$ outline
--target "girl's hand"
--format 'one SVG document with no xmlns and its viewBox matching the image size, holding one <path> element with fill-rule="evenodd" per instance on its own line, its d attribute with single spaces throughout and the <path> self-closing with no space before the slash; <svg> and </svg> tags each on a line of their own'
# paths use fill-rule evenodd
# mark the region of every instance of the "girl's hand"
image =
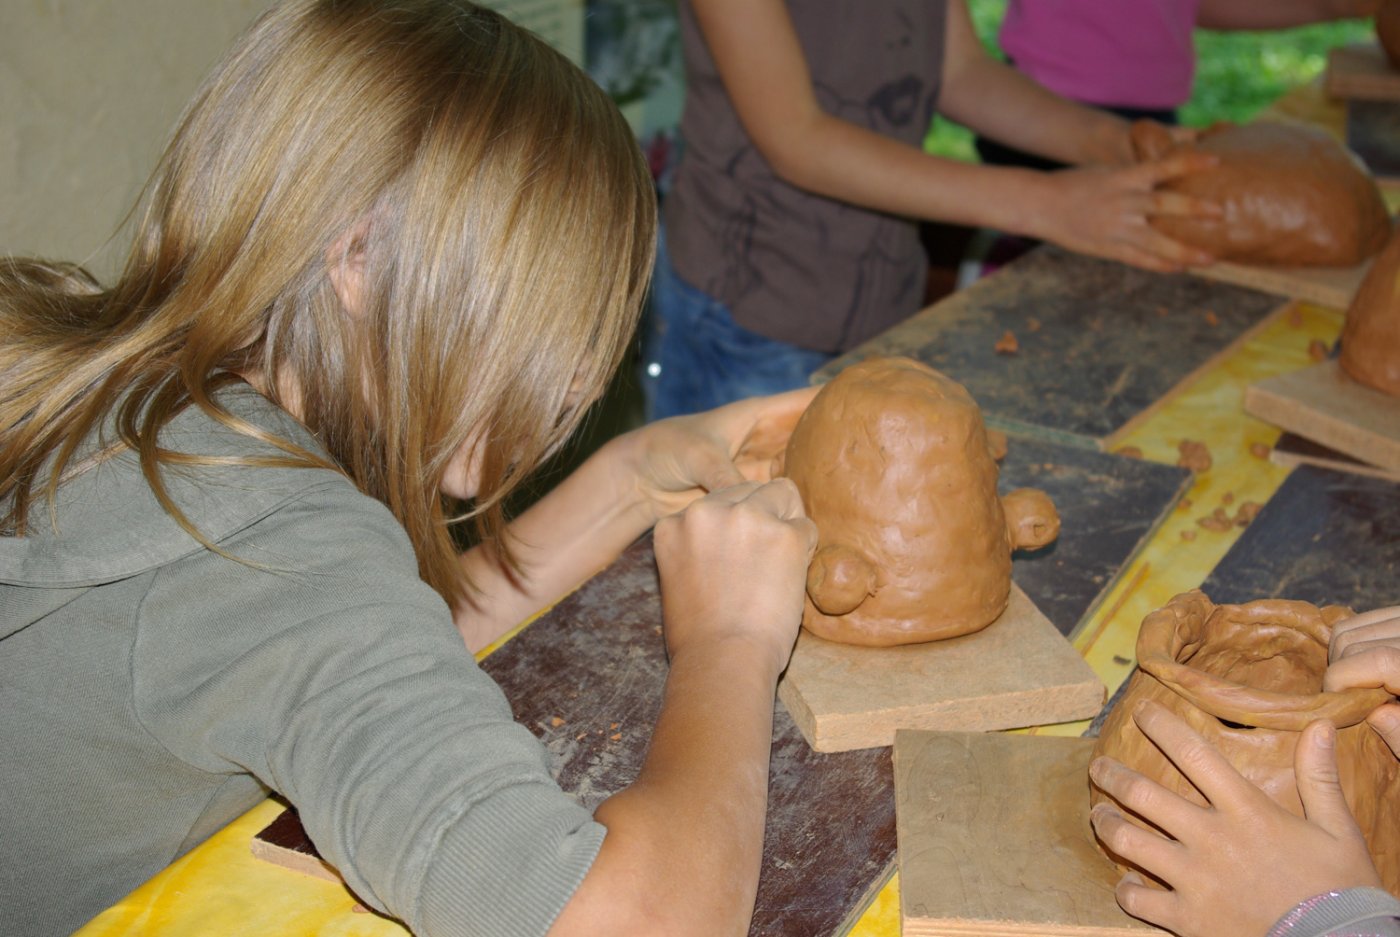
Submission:
<svg viewBox="0 0 1400 937">
<path fill-rule="evenodd" d="M 806 571 L 817 541 L 816 527 L 805 515 L 795 484 L 785 478 L 766 483 L 747 482 L 703 496 L 680 513 L 664 517 L 655 528 L 655 545 L 668 650 L 673 659 L 695 645 L 710 642 L 737 642 L 750 645 L 769 665 L 774 679 L 787 663 L 803 613 Z"/>
<path fill-rule="evenodd" d="M 1185 722 L 1158 704 L 1144 703 L 1133 713 L 1134 721 L 1205 797 L 1211 806 L 1200 807 L 1113 760 L 1099 757 L 1089 768 L 1094 783 L 1117 802 L 1172 837 L 1129 823 L 1116 808 L 1101 802 L 1091 812 L 1094 829 L 1109 849 L 1168 884 L 1170 891 L 1150 886 L 1134 871 L 1122 877 L 1115 894 L 1125 912 L 1183 936 L 1263 934 L 1298 902 L 1328 891 L 1363 886 L 1381 887 L 1379 877 L 1340 788 L 1335 757 L 1335 728 L 1318 720 L 1303 731 L 1295 756 L 1296 784 L 1308 819 L 1298 818 L 1273 802 Z"/>
<path fill-rule="evenodd" d="M 633 432 L 630 471 L 634 472 L 637 491 L 657 519 L 676 513 L 707 492 L 713 492 L 748 481 L 770 481 L 774 462 L 783 455 L 791 432 L 819 388 L 809 387 L 771 396 L 743 400 L 707 412 L 661 420 Z"/>
<path fill-rule="evenodd" d="M 1400 606 L 1392 606 L 1357 615 L 1338 623 L 1334 627 L 1329 649 L 1329 666 L 1324 676 L 1324 690 L 1334 691 L 1360 687 L 1384 687 L 1393 695 L 1400 693 Z M 1400 704 L 1391 702 L 1382 705 L 1368 715 L 1367 720 L 1385 740 L 1394 752 L 1400 755 Z"/>
<path fill-rule="evenodd" d="M 1050 197 L 1029 232 L 1076 251 L 1117 260 L 1150 270 L 1172 272 L 1191 266 L 1211 264 L 1216 259 L 1208 253 L 1173 240 L 1155 229 L 1149 222 L 1153 216 L 1220 218 L 1223 211 L 1217 204 L 1182 194 L 1157 190 L 1160 185 L 1190 173 L 1211 169 L 1219 162 L 1215 156 L 1193 152 L 1187 152 L 1125 168 L 1089 168 L 1064 170 L 1047 175 Z"/>
</svg>

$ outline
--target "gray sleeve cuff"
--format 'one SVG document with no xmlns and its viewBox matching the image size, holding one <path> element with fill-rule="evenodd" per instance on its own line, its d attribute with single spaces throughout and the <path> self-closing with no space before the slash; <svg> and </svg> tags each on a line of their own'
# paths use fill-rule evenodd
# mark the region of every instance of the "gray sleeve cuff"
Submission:
<svg viewBox="0 0 1400 937">
<path fill-rule="evenodd" d="M 579 885 L 601 847 L 606 828 L 594 821 L 589 812 L 547 784 L 523 784 L 500 788 L 483 803 L 476 804 L 445 830 L 422 881 L 411 930 L 426 937 L 456 937 L 460 935 L 544 935 Z"/>
<path fill-rule="evenodd" d="M 1282 917 L 1269 932 L 1267 937 L 1400 937 L 1400 900 L 1379 888 L 1355 888 L 1344 891 L 1324 893 L 1305 900 Z"/>
</svg>

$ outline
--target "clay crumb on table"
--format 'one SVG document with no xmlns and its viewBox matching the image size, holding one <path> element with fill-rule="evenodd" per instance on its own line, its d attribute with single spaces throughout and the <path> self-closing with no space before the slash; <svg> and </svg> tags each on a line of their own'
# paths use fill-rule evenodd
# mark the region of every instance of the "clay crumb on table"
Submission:
<svg viewBox="0 0 1400 937">
<path fill-rule="evenodd" d="M 1316 362 L 1321 362 L 1327 360 L 1329 353 L 1328 345 L 1319 339 L 1314 339 L 1310 341 L 1308 348 L 1308 355 L 1310 359 Z"/>
<path fill-rule="evenodd" d="M 1220 320 L 1217 314 L 1214 311 L 1208 310 L 1204 313 L 1204 320 L 1209 327 L 1216 327 L 1220 324 Z"/>
<path fill-rule="evenodd" d="M 1235 518 L 1235 524 L 1240 527 L 1247 527 L 1255 519 L 1262 508 L 1262 504 L 1251 501 L 1246 501 L 1241 504 Z"/>
<path fill-rule="evenodd" d="M 1221 498 L 1221 504 L 1227 506 L 1233 503 L 1234 499 L 1234 495 L 1232 491 L 1226 491 Z"/>
<path fill-rule="evenodd" d="M 1213 460 L 1209 449 L 1205 443 L 1184 438 L 1178 447 L 1180 456 L 1177 462 L 1178 466 L 1187 468 L 1196 473 L 1202 473 L 1207 471 L 1213 466 Z"/>
<path fill-rule="evenodd" d="M 1180 535 L 1181 539 L 1185 541 L 1194 541 L 1197 536 L 1197 531 L 1188 528 L 1181 530 Z"/>
<path fill-rule="evenodd" d="M 1266 459 L 1270 456 L 1271 446 L 1261 442 L 1254 442 L 1249 447 L 1250 454 L 1259 459 Z"/>
<path fill-rule="evenodd" d="M 1019 349 L 1019 343 L 1014 333 L 1008 330 L 998 339 L 994 345 L 994 350 L 997 354 L 1008 355 L 1013 355 L 1018 353 Z"/>
</svg>

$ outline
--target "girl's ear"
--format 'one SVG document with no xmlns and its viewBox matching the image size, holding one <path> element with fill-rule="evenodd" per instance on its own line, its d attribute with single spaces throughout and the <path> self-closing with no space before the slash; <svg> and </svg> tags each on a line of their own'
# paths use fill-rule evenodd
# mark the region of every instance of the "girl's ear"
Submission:
<svg viewBox="0 0 1400 937">
<path fill-rule="evenodd" d="M 325 257 L 329 279 L 342 307 L 351 318 L 358 319 L 363 316 L 365 308 L 365 244 L 370 225 L 366 218 L 348 230 L 334 241 L 327 250 Z"/>
</svg>

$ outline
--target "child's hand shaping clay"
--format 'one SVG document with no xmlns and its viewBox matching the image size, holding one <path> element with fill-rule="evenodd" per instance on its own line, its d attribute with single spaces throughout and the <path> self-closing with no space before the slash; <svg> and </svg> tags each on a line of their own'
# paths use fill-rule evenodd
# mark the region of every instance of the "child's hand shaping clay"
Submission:
<svg viewBox="0 0 1400 937">
<path fill-rule="evenodd" d="M 774 476 L 773 465 L 783 454 L 794 426 L 819 389 L 810 387 L 771 396 L 746 399 L 710 411 L 658 421 L 634 432 L 634 467 L 637 485 L 657 519 L 680 511 L 701 495 L 747 481 L 767 482 Z"/>
<path fill-rule="evenodd" d="M 1340 788 L 1334 750 L 1336 729 L 1319 719 L 1303 731 L 1294 759 L 1299 792 L 1308 819 L 1289 813 L 1236 771 L 1224 757 L 1177 716 L 1157 704 L 1145 703 L 1132 715 L 1140 728 L 1202 793 L 1212 806 L 1200 807 L 1109 758 L 1098 758 L 1089 769 L 1094 783 L 1124 807 L 1168 834 L 1171 838 L 1128 821 L 1122 813 L 1103 802 L 1092 811 L 1093 827 L 1108 849 L 1169 885 L 1170 892 L 1149 884 L 1135 871 L 1124 876 L 1115 891 L 1119 903 L 1128 913 L 1185 937 L 1261 935 L 1299 902 L 1328 891 L 1361 886 L 1380 887 L 1380 880 Z"/>
<path fill-rule="evenodd" d="M 746 642 L 771 665 L 774 679 L 787 662 L 802 618 L 807 567 L 818 540 L 815 526 L 806 516 L 795 485 L 784 478 L 763 484 L 748 482 L 710 494 L 692 503 L 685 511 L 663 518 L 655 528 L 655 548 L 660 579 L 667 648 L 673 660 L 692 646 L 713 642 Z"/>
<path fill-rule="evenodd" d="M 1400 693 L 1400 606 L 1392 606 L 1360 614 L 1340 622 L 1334 627 L 1329 652 L 1329 666 L 1324 676 L 1324 690 L 1330 691 L 1361 687 L 1383 687 L 1393 694 Z M 1366 719 L 1400 756 L 1400 704 L 1391 702 L 1378 707 Z"/>
<path fill-rule="evenodd" d="M 1216 259 L 1208 253 L 1165 236 L 1149 223 L 1153 216 L 1173 216 L 1189 218 L 1219 218 L 1220 207 L 1205 200 L 1157 189 L 1163 183 L 1216 166 L 1216 158 L 1198 153 L 1185 153 L 1127 168 L 1091 168 L 1063 170 L 1050 176 L 1051 197 L 1033 233 L 1070 249 L 1117 260 L 1148 269 L 1167 272 L 1212 263 Z"/>
</svg>

